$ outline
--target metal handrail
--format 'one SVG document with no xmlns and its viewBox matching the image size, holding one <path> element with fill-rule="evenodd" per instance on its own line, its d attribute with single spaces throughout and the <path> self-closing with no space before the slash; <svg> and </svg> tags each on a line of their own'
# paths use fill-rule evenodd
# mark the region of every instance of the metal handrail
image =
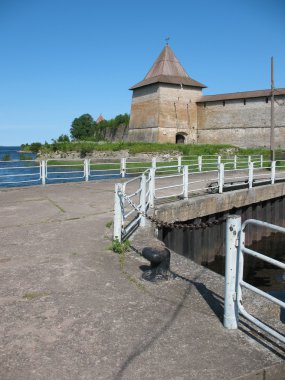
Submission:
<svg viewBox="0 0 285 380">
<path fill-rule="evenodd" d="M 135 197 L 141 196 L 137 191 L 139 184 L 136 188 L 135 182 L 141 181 L 143 176 L 147 176 L 145 195 L 147 202 L 146 207 L 154 207 L 155 201 L 162 200 L 166 200 L 174 197 L 187 198 L 189 194 L 205 192 L 212 193 L 223 193 L 223 191 L 230 191 L 232 186 L 234 190 L 238 186 L 248 187 L 250 189 L 255 186 L 262 185 L 264 182 L 273 184 L 277 181 L 283 180 L 283 178 L 276 174 L 276 167 L 275 162 L 272 162 L 269 172 L 260 173 L 260 170 L 267 170 L 263 167 L 255 169 L 252 161 L 248 160 L 248 168 L 224 169 L 224 163 L 220 163 L 216 169 L 202 171 L 189 171 L 189 165 L 184 165 L 178 164 L 177 166 L 169 165 L 162 168 L 166 171 L 170 168 L 175 168 L 179 172 L 171 174 L 162 175 L 161 170 L 153 160 L 152 167 L 147 169 L 139 176 L 134 177 L 125 182 L 123 185 L 119 184 L 115 192 L 120 191 L 125 198 L 117 201 L 118 209 L 116 212 L 123 214 L 127 212 L 121 210 L 127 198 L 133 202 Z M 125 188 L 131 185 L 135 187 L 129 195 Z M 177 182 L 164 185 L 163 181 L 168 181 L 172 179 Z M 137 201 L 135 203 L 138 212 L 141 203 Z M 121 228 L 119 226 L 114 236 L 118 236 L 118 232 Z M 179 191 L 172 192 L 175 187 Z M 209 177 L 205 175 L 214 174 Z M 122 223 L 122 228 L 124 228 L 124 223 Z M 130 207 L 128 204 L 126 207 Z"/>
<path fill-rule="evenodd" d="M 258 166 L 263 167 L 263 156 L 251 155 L 253 156 L 240 156 L 224 157 L 217 155 L 204 155 L 198 156 L 190 155 L 188 156 L 176 156 L 168 157 L 167 160 L 159 160 L 155 157 L 150 161 L 128 161 L 125 157 L 117 161 L 107 162 L 97 162 L 90 159 L 49 159 L 44 161 L 28 160 L 23 161 L 19 160 L 7 161 L 0 161 L 0 173 L 5 175 L 6 170 L 12 171 L 8 175 L 16 174 L 14 183 L 17 184 L 17 178 L 24 177 L 29 168 L 39 168 L 39 183 L 45 184 L 50 182 L 63 181 L 84 180 L 86 181 L 95 179 L 137 176 L 141 174 L 146 170 L 153 168 L 162 173 L 166 171 L 170 173 L 180 172 L 187 163 L 189 172 L 190 173 L 208 172 L 213 169 L 218 167 L 222 163 L 228 168 L 230 164 L 234 169 L 238 169 L 241 165 L 243 170 L 248 163 L 253 161 L 254 171 Z M 19 166 L 11 167 L 11 162 L 13 163 L 18 161 L 23 163 Z M 275 168 L 284 169 L 279 160 Z M 36 163 L 31 166 L 25 166 L 24 162 Z M 0 185 L 5 183 L 2 176 Z M 59 161 L 59 164 L 53 164 L 54 160 Z M 130 166 L 133 164 L 139 164 L 139 166 Z M 284 176 L 279 173 L 280 178 Z M 28 180 L 28 175 L 24 180 Z M 79 168 L 83 170 L 75 170 Z"/>
<path fill-rule="evenodd" d="M 224 321 L 224 326 L 229 329 L 235 329 L 238 327 L 239 315 L 240 314 L 264 331 L 270 334 L 284 343 L 285 343 L 285 336 L 261 321 L 246 311 L 242 301 L 242 288 L 245 288 L 261 296 L 285 309 L 285 302 L 284 302 L 257 288 L 243 280 L 244 254 L 248 254 L 259 259 L 285 270 L 285 264 L 268 256 L 250 249 L 245 246 L 245 230 L 248 225 L 254 225 L 264 228 L 268 228 L 276 232 L 285 233 L 285 228 L 280 226 L 254 219 L 248 219 L 242 225 L 240 216 L 233 215 L 228 217 L 226 229 L 226 258 L 225 281 L 225 298 Z"/>
</svg>

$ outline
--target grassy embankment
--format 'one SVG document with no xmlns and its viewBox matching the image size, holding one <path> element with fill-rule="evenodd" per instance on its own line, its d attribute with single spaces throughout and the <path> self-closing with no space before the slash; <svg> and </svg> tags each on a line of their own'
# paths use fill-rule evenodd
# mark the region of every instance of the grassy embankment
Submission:
<svg viewBox="0 0 285 380">
<path fill-rule="evenodd" d="M 140 153 L 164 154 L 174 155 L 178 153 L 184 157 L 183 164 L 191 164 L 192 160 L 185 156 L 198 156 L 217 155 L 219 154 L 223 156 L 222 162 L 226 162 L 226 157 L 236 155 L 240 156 L 257 155 L 264 155 L 264 165 L 268 167 L 270 153 L 269 149 L 263 148 L 240 148 L 225 144 L 221 145 L 203 144 L 165 144 L 138 142 L 118 142 L 112 143 L 104 142 L 80 141 L 72 142 L 55 142 L 51 144 L 43 144 L 37 148 L 43 154 L 51 154 L 56 152 L 60 154 L 62 158 L 49 160 L 49 165 L 76 165 L 83 166 L 83 160 L 77 160 L 63 159 L 69 152 L 75 152 L 79 153 L 82 159 L 86 157 L 93 152 L 111 151 L 116 152 L 124 150 L 128 151 L 131 156 Z M 106 169 L 117 169 L 119 166 L 119 161 L 114 163 L 91 164 L 91 169 L 95 170 Z M 143 164 L 128 163 L 128 168 L 132 168 L 141 167 Z M 23 145 L 21 148 L 22 151 L 31 151 L 31 145 Z M 211 169 L 211 165 L 206 165 L 203 170 Z M 147 162 L 142 166 L 149 167 L 151 163 Z M 276 157 L 279 157 L 280 152 L 276 150 Z M 158 167 L 166 164 L 165 163 L 158 163 Z M 245 161 L 243 167 L 247 166 Z"/>
<path fill-rule="evenodd" d="M 77 152 L 83 157 L 94 151 L 113 151 L 128 150 L 130 154 L 144 153 L 179 152 L 184 156 L 191 155 L 212 155 L 217 154 L 227 149 L 234 149 L 239 154 L 243 154 L 247 155 L 252 154 L 269 154 L 269 150 L 264 148 L 240 148 L 225 144 L 215 145 L 217 144 L 167 144 L 138 142 L 116 142 L 112 143 L 104 142 L 80 141 L 74 141 L 70 142 L 57 142 L 49 144 L 41 144 L 36 148 L 43 153 L 51 153 L 58 152 L 62 153 Z M 22 151 L 30 152 L 33 144 L 26 144 L 21 147 Z"/>
</svg>

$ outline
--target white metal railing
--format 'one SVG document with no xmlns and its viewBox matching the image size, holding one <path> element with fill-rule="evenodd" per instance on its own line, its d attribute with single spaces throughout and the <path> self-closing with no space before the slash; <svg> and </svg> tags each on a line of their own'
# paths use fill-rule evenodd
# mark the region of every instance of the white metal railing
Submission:
<svg viewBox="0 0 285 380">
<path fill-rule="evenodd" d="M 0 161 L 0 185 L 8 186 L 12 186 L 18 184 L 30 184 L 39 183 L 41 178 L 41 164 L 34 160 L 14 160 L 12 161 Z"/>
<path fill-rule="evenodd" d="M 284 343 L 285 343 L 285 336 L 281 334 L 267 324 L 264 323 L 246 311 L 242 302 L 243 298 L 242 288 L 245 288 L 259 295 L 268 300 L 273 302 L 282 308 L 285 308 L 285 303 L 269 294 L 255 287 L 243 280 L 244 256 L 246 254 L 252 256 L 275 266 L 285 271 L 285 263 L 274 259 L 270 257 L 252 250 L 245 246 L 245 236 L 247 225 L 253 225 L 272 230 L 276 232 L 285 233 L 285 228 L 261 221 L 252 219 L 248 219 L 241 226 L 241 217 L 232 215 L 228 217 L 226 225 L 226 256 L 225 279 L 225 296 L 224 319 L 224 326 L 229 329 L 235 329 L 238 327 L 239 315 L 241 315 L 248 320 L 253 323 L 261 329 L 270 334 Z"/>
<path fill-rule="evenodd" d="M 214 155 L 202 156 L 186 156 L 166 157 L 163 161 L 153 157 L 151 161 L 133 161 L 130 159 L 124 158 L 110 162 L 100 162 L 89 159 L 76 159 L 72 160 L 60 159 L 51 160 L 51 159 L 39 161 L 34 160 L 26 161 L 0 161 L 0 186 L 12 186 L 26 182 L 27 183 L 42 184 L 59 182 L 78 181 L 84 181 L 104 179 L 127 178 L 141 175 L 147 170 L 154 169 L 157 177 L 159 173 L 161 176 L 181 174 L 181 179 L 183 167 L 188 166 L 188 171 L 189 175 L 197 173 L 218 172 L 218 168 L 221 175 L 222 165 L 224 165 L 224 178 L 220 177 L 220 186 L 213 183 L 212 191 L 221 190 L 222 183 L 227 181 L 227 178 L 233 170 L 240 170 L 241 176 L 240 181 L 247 176 L 244 172 L 246 172 L 252 164 L 255 177 L 255 182 L 258 182 L 257 174 L 258 172 L 264 176 L 264 170 L 268 169 L 268 161 L 264 161 L 263 156 L 241 156 L 225 157 Z M 285 178 L 285 170 L 281 171 L 285 166 L 284 161 L 277 161 L 274 170 L 278 171 L 278 175 L 272 177 L 277 180 Z M 181 189 L 177 185 L 177 192 L 185 193 Z M 189 188 L 189 192 L 193 191 Z"/>
<path fill-rule="evenodd" d="M 115 207 L 114 230 L 114 239 L 120 241 L 126 238 L 139 226 L 145 226 L 146 217 L 145 216 L 148 209 L 153 203 L 152 195 L 154 190 L 152 188 L 153 184 L 152 171 L 147 171 L 139 177 L 135 177 L 124 183 L 115 185 Z"/>
<path fill-rule="evenodd" d="M 82 162 L 78 160 L 74 161 L 70 160 L 71 161 L 63 161 L 59 164 L 56 160 L 47 160 L 41 163 L 45 168 L 45 180 L 52 181 L 50 182 L 61 180 L 83 180 L 86 176 L 86 160 L 82 161 Z"/>
<path fill-rule="evenodd" d="M 275 162 L 272 162 L 270 167 L 254 168 L 254 161 L 248 160 L 248 168 L 225 170 L 225 163 L 220 163 L 216 169 L 202 171 L 197 171 L 197 167 L 192 165 L 172 166 L 170 165 L 162 167 L 154 166 L 144 172 L 142 176 L 147 176 L 148 189 L 144 190 L 147 194 L 146 202 L 148 207 L 153 208 L 156 202 L 164 200 L 177 199 L 185 199 L 195 194 L 218 193 L 245 188 L 250 189 L 258 185 L 271 184 L 280 181 L 285 181 L 285 171 L 279 170 L 285 167 L 285 161 L 278 163 L 278 170 Z M 143 207 L 140 200 L 135 200 L 133 195 L 137 195 L 141 190 L 142 175 L 133 178 L 125 183 L 116 185 L 115 194 L 115 206 L 114 225 L 117 225 L 113 235 L 119 240 L 124 239 L 127 220 L 123 218 L 127 214 L 128 217 L 136 211 L 137 222 L 142 216 L 137 214 Z M 132 202 L 133 213 L 127 213 L 125 210 L 126 203 L 130 208 L 128 201 Z M 172 169 L 176 169 L 174 175 Z"/>
<path fill-rule="evenodd" d="M 86 171 L 88 174 L 86 181 L 90 179 L 112 179 L 121 177 L 125 177 L 125 159 L 122 159 L 117 161 L 107 162 L 103 162 L 99 163 L 93 160 L 87 159 L 85 160 L 86 166 Z"/>
</svg>

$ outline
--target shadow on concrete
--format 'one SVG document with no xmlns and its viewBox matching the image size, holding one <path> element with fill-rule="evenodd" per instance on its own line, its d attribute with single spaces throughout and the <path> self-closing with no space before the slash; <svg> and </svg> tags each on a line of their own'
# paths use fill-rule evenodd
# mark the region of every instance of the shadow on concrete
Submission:
<svg viewBox="0 0 285 380">
<path fill-rule="evenodd" d="M 272 338 L 257 330 L 256 329 L 253 325 L 249 324 L 247 320 L 243 319 L 240 319 L 239 324 L 239 329 L 245 334 L 256 342 L 260 344 L 273 353 L 277 356 L 284 360 L 285 360 L 285 352 L 284 345 L 283 345 Z"/>
<path fill-rule="evenodd" d="M 189 285 L 185 291 L 180 301 L 177 305 L 167 321 L 159 328 L 155 334 L 144 342 L 140 342 L 134 349 L 133 351 L 122 364 L 118 372 L 115 374 L 114 379 L 118 380 L 122 379 L 124 373 L 134 360 L 149 349 L 171 326 L 174 322 L 182 308 L 185 307 L 185 301 L 193 289 L 195 287 L 221 323 L 223 323 L 224 305 L 224 298 L 210 290 L 201 282 L 197 281 L 204 271 L 209 269 L 203 268 L 200 273 L 191 280 L 170 270 L 174 280 L 177 278 L 183 280 Z M 242 320 L 241 319 L 239 329 L 256 342 L 262 345 L 267 349 L 279 357 L 285 360 L 285 352 L 282 346 L 263 334 L 256 330 L 256 328 Z M 141 265 L 140 268 L 142 272 L 149 270 L 151 266 L 145 265 Z M 132 250 L 141 256 L 141 252 L 132 246 Z"/>
<path fill-rule="evenodd" d="M 239 323 L 239 329 L 248 336 L 256 342 L 260 344 L 280 358 L 285 359 L 285 350 L 283 345 L 270 337 L 257 330 L 253 324 L 249 324 L 247 320 L 241 317 L 240 316 Z M 224 303 L 224 299 L 220 296 L 214 292 L 209 290 L 204 284 L 198 282 L 192 281 L 188 279 L 173 273 L 175 276 L 193 284 L 207 303 L 223 325 Z"/>
<path fill-rule="evenodd" d="M 224 304 L 223 299 L 221 296 L 214 292 L 208 289 L 203 283 L 192 280 L 189 279 L 179 275 L 178 274 L 171 271 L 172 275 L 175 277 L 183 280 L 195 287 L 208 305 L 220 321 L 222 324 L 223 322 L 223 313 L 224 309 L 223 304 Z M 203 273 L 201 272 L 199 276 Z"/>
<path fill-rule="evenodd" d="M 155 342 L 157 340 L 169 329 L 179 314 L 179 313 L 184 306 L 185 301 L 192 291 L 193 285 L 191 281 L 189 281 L 189 285 L 185 291 L 181 299 L 167 321 L 159 328 L 155 334 L 144 342 L 140 342 L 130 355 L 127 358 L 122 365 L 120 369 L 117 373 L 114 378 L 118 380 L 122 379 L 122 377 L 125 371 L 134 360 L 139 356 L 149 349 Z"/>
</svg>

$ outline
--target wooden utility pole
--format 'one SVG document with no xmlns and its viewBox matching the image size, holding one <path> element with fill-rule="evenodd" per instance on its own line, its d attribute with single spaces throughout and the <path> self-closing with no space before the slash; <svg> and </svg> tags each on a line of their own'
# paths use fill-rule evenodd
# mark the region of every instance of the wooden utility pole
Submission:
<svg viewBox="0 0 285 380">
<path fill-rule="evenodd" d="M 274 59 L 275 58 L 271 57 L 271 126 L 270 141 L 271 161 L 275 161 L 275 140 L 274 129 L 275 125 L 274 112 Z"/>
</svg>

